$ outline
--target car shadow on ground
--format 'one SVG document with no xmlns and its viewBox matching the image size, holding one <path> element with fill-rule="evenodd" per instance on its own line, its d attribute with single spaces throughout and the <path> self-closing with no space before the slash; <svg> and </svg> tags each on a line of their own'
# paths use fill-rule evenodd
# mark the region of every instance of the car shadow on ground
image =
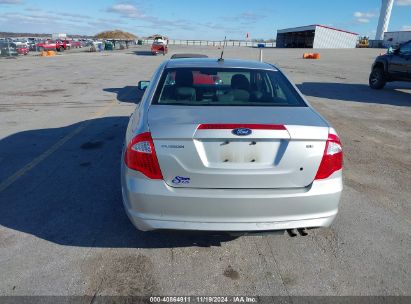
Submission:
<svg viewBox="0 0 411 304">
<path fill-rule="evenodd" d="M 8 136 L 0 141 L 0 164 L 2 168 L 0 175 L 0 185 L 16 172 L 39 157 L 43 160 L 6 188 L 0 191 L 0 225 L 12 230 L 9 233 L 22 232 L 58 244 L 68 246 L 114 248 L 165 248 L 195 246 L 220 246 L 224 242 L 234 240 L 234 236 L 210 233 L 152 232 L 140 232 L 131 224 L 124 211 L 121 198 L 120 167 L 123 140 L 129 117 L 107 117 L 86 121 L 60 128 L 24 131 Z M 75 134 L 54 152 L 42 159 L 49 149 L 68 135 Z M 0 241 L 4 236 L 0 235 Z"/>
<path fill-rule="evenodd" d="M 141 56 L 154 56 L 151 51 L 134 51 L 133 53 L 136 55 Z"/>
<path fill-rule="evenodd" d="M 107 88 L 103 89 L 103 91 L 117 94 L 117 100 L 121 102 L 138 104 L 140 101 L 144 93 L 145 92 L 141 90 L 136 86 L 126 86 L 122 88 Z"/>
<path fill-rule="evenodd" d="M 338 100 L 357 102 L 366 103 L 385 104 L 399 106 L 411 106 L 411 93 L 404 92 L 396 89 L 405 89 L 410 90 L 411 86 L 407 83 L 397 82 L 399 83 L 388 83 L 384 89 L 380 90 L 372 90 L 368 85 L 364 84 L 334 83 L 320 82 L 304 82 L 304 83 L 297 85 L 300 90 L 304 95 L 309 96 Z"/>
</svg>

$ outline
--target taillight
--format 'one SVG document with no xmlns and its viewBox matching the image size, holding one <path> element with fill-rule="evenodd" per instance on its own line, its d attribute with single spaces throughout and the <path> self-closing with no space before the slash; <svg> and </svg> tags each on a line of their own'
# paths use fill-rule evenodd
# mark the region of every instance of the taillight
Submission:
<svg viewBox="0 0 411 304">
<path fill-rule="evenodd" d="M 324 179 L 329 177 L 333 173 L 343 168 L 343 156 L 342 145 L 339 137 L 335 134 L 330 133 L 327 140 L 322 160 L 317 173 L 315 179 Z"/>
<path fill-rule="evenodd" d="M 146 132 L 138 135 L 131 140 L 128 145 L 126 150 L 124 159 L 126 164 L 128 168 L 138 171 L 142 173 L 151 179 L 163 179 L 161 171 L 155 151 L 154 144 L 150 132 Z"/>
</svg>

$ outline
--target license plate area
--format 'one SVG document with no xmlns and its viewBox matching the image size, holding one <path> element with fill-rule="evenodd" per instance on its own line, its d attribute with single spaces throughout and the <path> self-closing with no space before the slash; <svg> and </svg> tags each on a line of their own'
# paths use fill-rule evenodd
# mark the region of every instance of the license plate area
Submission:
<svg viewBox="0 0 411 304">
<path fill-rule="evenodd" d="M 278 162 L 279 153 L 284 153 L 288 140 L 278 139 L 202 139 L 200 140 L 195 140 L 196 147 L 204 166 L 212 168 L 252 169 L 271 168 L 275 166 Z"/>
</svg>

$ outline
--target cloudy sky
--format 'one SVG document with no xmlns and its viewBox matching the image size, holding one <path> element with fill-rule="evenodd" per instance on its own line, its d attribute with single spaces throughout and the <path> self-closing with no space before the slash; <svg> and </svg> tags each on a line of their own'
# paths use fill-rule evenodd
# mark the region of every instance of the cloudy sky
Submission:
<svg viewBox="0 0 411 304">
<path fill-rule="evenodd" d="M 0 31 L 48 33 L 57 32 L 93 35 L 100 31 L 112 29 L 121 29 L 142 36 L 158 33 L 177 39 L 221 39 L 225 36 L 230 39 L 244 39 L 248 31 L 252 38 L 263 38 L 267 39 L 276 37 L 276 29 L 313 24 L 322 24 L 351 31 L 374 38 L 381 2 L 380 0 L 338 0 L 334 1 L 324 0 L 286 0 L 176 0 L 172 1 L 160 0 L 117 0 L 69 0 L 65 1 L 45 0 L 0 0 Z M 389 30 L 411 30 L 411 0 L 395 0 Z"/>
</svg>

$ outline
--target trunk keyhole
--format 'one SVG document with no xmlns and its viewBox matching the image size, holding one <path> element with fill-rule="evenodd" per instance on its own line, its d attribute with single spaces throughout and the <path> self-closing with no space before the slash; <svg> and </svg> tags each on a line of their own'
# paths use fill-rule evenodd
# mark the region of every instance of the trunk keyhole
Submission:
<svg viewBox="0 0 411 304">
<path fill-rule="evenodd" d="M 253 141 L 249 144 L 252 145 L 256 145 L 256 143 L 257 142 Z"/>
<path fill-rule="evenodd" d="M 303 171 L 303 167 L 300 167 L 300 171 Z"/>
</svg>

